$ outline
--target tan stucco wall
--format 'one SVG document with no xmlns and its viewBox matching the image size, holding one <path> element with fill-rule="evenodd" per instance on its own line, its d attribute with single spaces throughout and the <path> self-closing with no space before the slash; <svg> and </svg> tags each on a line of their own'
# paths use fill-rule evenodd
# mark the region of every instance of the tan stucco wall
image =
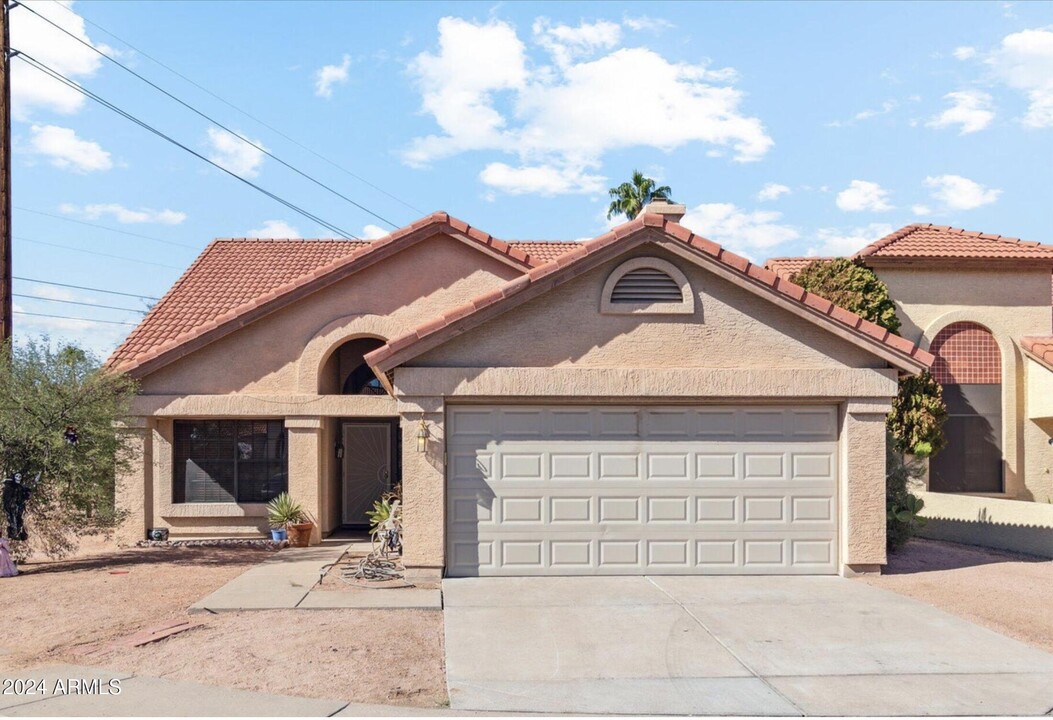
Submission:
<svg viewBox="0 0 1053 720">
<path fill-rule="evenodd" d="M 599 267 L 462 335 L 456 342 L 442 345 L 407 363 L 411 366 L 546 367 L 571 365 L 583 367 L 780 367 L 813 368 L 841 366 L 878 368 L 886 364 L 868 352 L 738 286 L 651 244 L 647 244 Z M 696 297 L 695 313 L 670 315 L 628 315 L 600 314 L 602 289 L 608 276 L 627 258 L 653 255 L 673 263 L 686 273 Z"/>
<path fill-rule="evenodd" d="M 1005 489 L 1007 497 L 1044 501 L 1050 487 L 1048 445 L 1049 433 L 1027 417 L 1024 357 L 1017 343 L 1022 336 L 1049 334 L 1051 326 L 1050 273 L 1048 267 L 1029 270 L 1003 270 L 894 268 L 878 266 L 875 271 L 887 285 L 903 324 L 901 334 L 927 349 L 938 332 L 952 322 L 971 321 L 987 327 L 998 342 L 1003 359 L 1003 452 L 1005 459 Z"/>
<path fill-rule="evenodd" d="M 1046 501 L 1028 502 L 982 497 L 924 492 L 920 495 L 926 504 L 921 514 L 929 520 L 918 533 L 926 537 L 1002 549 L 1053 558 L 1053 505 Z"/>
</svg>

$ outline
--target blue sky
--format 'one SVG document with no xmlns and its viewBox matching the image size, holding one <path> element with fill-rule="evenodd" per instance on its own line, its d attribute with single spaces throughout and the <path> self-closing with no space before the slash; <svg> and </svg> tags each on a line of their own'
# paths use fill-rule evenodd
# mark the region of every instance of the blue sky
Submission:
<svg viewBox="0 0 1053 720">
<path fill-rule="evenodd" d="M 673 188 L 675 199 L 689 206 L 685 225 L 757 261 L 776 255 L 847 253 L 909 222 L 931 222 L 1053 243 L 1053 3 L 548 3 L 76 2 L 30 0 L 29 6 L 282 159 L 399 226 L 440 208 L 504 239 L 579 239 L 605 231 L 606 190 L 639 168 Z M 212 237 L 256 235 L 330 237 L 332 233 L 40 74 L 16 58 L 13 74 L 15 276 L 160 297 Z M 228 168 L 350 233 L 371 238 L 391 226 L 303 179 L 241 140 L 209 124 L 20 8 L 12 10 L 12 45 Z M 18 294 L 129 308 L 118 311 L 16 296 L 16 310 L 134 323 L 138 299 L 16 281 Z M 75 339 L 106 355 L 131 327 L 17 315 L 16 335 Z M 262 125 L 146 58 L 149 54 L 267 125 Z"/>
</svg>

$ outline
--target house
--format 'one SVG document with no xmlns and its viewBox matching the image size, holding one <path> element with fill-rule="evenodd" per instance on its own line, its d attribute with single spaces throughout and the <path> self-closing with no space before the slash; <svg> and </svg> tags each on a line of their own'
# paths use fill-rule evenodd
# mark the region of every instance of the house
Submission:
<svg viewBox="0 0 1053 720">
<path fill-rule="evenodd" d="M 1053 503 L 1053 338 L 1051 334 L 1051 272 L 1053 268 L 1053 246 L 936 225 L 910 225 L 861 249 L 852 256 L 871 268 L 888 287 L 902 325 L 899 334 L 935 355 L 932 372 L 943 388 L 949 416 L 944 428 L 948 445 L 929 462 L 928 490 L 940 493 L 961 493 L 1016 500 Z M 766 267 L 787 280 L 816 258 L 779 258 L 768 260 Z"/>
<path fill-rule="evenodd" d="M 378 495 L 398 482 L 404 496 L 405 562 L 411 575 L 562 575 L 663 573 L 828 574 L 876 571 L 885 562 L 884 421 L 901 376 L 930 368 L 932 354 L 679 226 L 684 207 L 656 202 L 634 220 L 585 242 L 504 242 L 441 212 L 372 242 L 301 240 L 217 240 L 210 245 L 115 352 L 109 364 L 141 381 L 129 434 L 143 461 L 119 481 L 119 506 L 129 513 L 120 540 L 135 543 L 151 528 L 168 528 L 173 537 L 258 536 L 266 530 L 265 502 L 286 489 L 317 518 L 319 536 L 364 522 L 364 513 Z"/>
</svg>

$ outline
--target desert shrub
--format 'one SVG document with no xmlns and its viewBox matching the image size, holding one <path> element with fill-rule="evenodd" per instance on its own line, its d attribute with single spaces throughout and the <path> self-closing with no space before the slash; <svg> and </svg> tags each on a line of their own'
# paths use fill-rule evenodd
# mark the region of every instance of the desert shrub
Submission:
<svg viewBox="0 0 1053 720">
<path fill-rule="evenodd" d="M 12 527 L 8 517 L 1 517 L 0 531 L 10 538 L 16 557 L 25 557 L 31 550 L 52 557 L 61 557 L 75 550 L 78 533 L 111 529 L 121 518 L 115 506 L 115 481 L 136 459 L 128 434 L 114 429 L 125 420 L 137 384 L 127 377 L 104 370 L 96 357 L 72 344 L 53 348 L 46 338 L 12 347 L 9 343 L 0 347 L 0 480 L 9 485 L 16 474 L 29 492 L 18 537 L 10 537 Z"/>
<path fill-rule="evenodd" d="M 945 438 L 942 428 L 947 416 L 947 409 L 942 397 L 942 387 L 927 370 L 919 375 L 903 378 L 899 384 L 898 394 L 893 403 L 893 407 L 887 418 L 887 423 L 893 448 L 900 453 L 909 453 L 921 457 L 930 457 L 945 446 Z"/>
<path fill-rule="evenodd" d="M 904 545 L 927 520 L 919 515 L 924 506 L 923 500 L 910 492 L 911 484 L 920 479 L 925 471 L 919 461 L 906 458 L 893 447 L 891 437 L 886 444 L 886 542 L 889 550 L 894 551 Z"/>
</svg>

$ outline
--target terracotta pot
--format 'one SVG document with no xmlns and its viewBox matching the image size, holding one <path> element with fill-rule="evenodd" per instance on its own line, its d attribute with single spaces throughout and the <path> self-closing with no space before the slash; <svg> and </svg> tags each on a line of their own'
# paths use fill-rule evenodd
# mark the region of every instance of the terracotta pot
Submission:
<svg viewBox="0 0 1053 720">
<path fill-rule="evenodd" d="M 308 547 L 311 537 L 314 525 L 311 521 L 306 523 L 292 524 L 288 526 L 288 536 L 291 547 Z"/>
</svg>

